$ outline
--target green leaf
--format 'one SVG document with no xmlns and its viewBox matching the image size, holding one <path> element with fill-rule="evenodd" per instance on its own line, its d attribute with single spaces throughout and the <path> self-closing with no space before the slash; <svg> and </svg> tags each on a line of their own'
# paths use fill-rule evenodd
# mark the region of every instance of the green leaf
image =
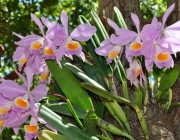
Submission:
<svg viewBox="0 0 180 140">
<path fill-rule="evenodd" d="M 172 97 L 172 90 L 170 88 L 162 98 L 163 99 L 167 99 L 167 101 L 163 104 L 162 105 L 163 108 L 165 109 L 169 109 L 170 105 L 171 105 Z"/>
<path fill-rule="evenodd" d="M 93 105 L 90 97 L 87 92 L 83 89 L 82 90 L 81 85 L 80 83 L 70 71 L 62 64 L 62 69 L 59 67 L 55 61 L 48 60 L 46 62 L 54 78 L 61 89 L 68 99 L 74 104 L 78 106 L 84 108 L 82 109 L 88 110 L 93 108 Z"/>
<path fill-rule="evenodd" d="M 97 82 L 88 76 L 81 70 L 75 66 L 70 63 L 65 63 L 65 65 L 68 69 L 72 71 L 73 73 L 74 74 L 79 78 L 85 82 L 90 83 L 100 88 L 105 89 L 101 86 L 103 85 L 101 85 Z"/>
<path fill-rule="evenodd" d="M 116 120 L 122 130 L 125 130 L 124 126 L 120 119 L 116 114 L 115 110 L 112 109 L 111 102 L 112 102 L 114 101 L 110 101 L 104 98 L 100 97 L 100 98 L 102 102 L 106 107 L 111 116 Z"/>
<path fill-rule="evenodd" d="M 111 101 L 113 102 L 110 102 L 110 105 L 114 111 L 117 117 L 122 121 L 126 128 L 129 134 L 131 133 L 130 127 L 126 116 L 123 110 L 119 104 L 115 101 Z"/>
<path fill-rule="evenodd" d="M 40 104 L 38 104 L 39 106 L 39 113 L 38 115 L 43 119 L 51 126 L 59 132 L 72 140 L 99 140 L 99 139 L 80 129 L 72 124 L 69 123 L 58 115 L 46 107 Z"/>
<path fill-rule="evenodd" d="M 107 131 L 112 132 L 110 133 L 118 135 L 128 138 L 129 140 L 133 140 L 132 136 L 131 136 L 128 134 L 122 131 L 113 125 L 99 118 L 98 117 L 97 124 L 98 126 L 106 130 Z"/>
<path fill-rule="evenodd" d="M 99 135 L 95 135 L 102 140 L 114 140 L 112 139 L 111 138 Z"/>
<path fill-rule="evenodd" d="M 114 95 L 105 90 L 102 89 L 87 83 L 82 83 L 81 82 L 82 86 L 96 94 L 109 100 L 117 100 L 115 101 L 120 102 L 130 106 L 135 109 L 136 113 L 140 123 L 141 127 L 146 139 L 149 139 L 147 125 L 144 117 L 141 111 L 137 105 L 131 102 L 130 101 L 119 96 Z"/>
<path fill-rule="evenodd" d="M 175 103 L 171 103 L 170 107 L 180 107 L 180 102 L 173 102 Z"/>
<path fill-rule="evenodd" d="M 127 28 L 127 26 L 121 13 L 117 7 L 114 7 L 114 14 L 115 20 L 117 24 L 120 28 Z"/>
<path fill-rule="evenodd" d="M 141 90 L 143 90 L 140 86 L 139 88 L 135 87 L 134 91 L 135 95 L 135 103 L 139 106 L 137 107 L 141 107 L 143 103 L 143 91 Z"/>
<path fill-rule="evenodd" d="M 159 90 L 161 91 L 166 90 L 172 87 L 177 79 L 179 74 L 180 68 L 179 66 L 175 64 L 173 68 L 167 69 L 165 72 L 162 76 L 160 82 Z"/>
<path fill-rule="evenodd" d="M 62 102 L 58 103 L 48 104 L 48 108 L 51 109 L 51 110 L 56 112 L 62 114 L 70 116 L 72 116 L 70 112 L 69 111 L 68 106 L 67 108 L 67 103 Z M 85 112 L 87 111 L 75 105 L 73 105 L 73 107 L 77 115 L 80 119 L 84 119 L 87 112 Z"/>
<path fill-rule="evenodd" d="M 64 136 L 54 132 L 47 130 L 42 130 L 38 132 L 38 139 L 41 140 L 72 140 Z"/>
<path fill-rule="evenodd" d="M 90 134 L 95 135 L 96 133 L 97 119 L 98 119 L 97 116 L 96 116 L 94 111 L 92 110 L 88 111 L 88 112 L 85 118 L 84 123 L 87 130 Z"/>
<path fill-rule="evenodd" d="M 67 105 L 69 110 L 76 122 L 78 124 L 81 129 L 83 129 L 83 126 L 77 115 L 77 114 L 74 109 L 70 101 L 69 100 L 68 98 L 67 100 Z"/>
<path fill-rule="evenodd" d="M 105 69 L 107 69 L 108 65 L 107 66 L 106 60 L 105 58 L 100 56 L 97 53 L 96 55 L 95 49 L 100 46 L 100 41 L 97 35 L 98 33 L 100 37 L 101 36 L 102 36 L 104 35 L 100 35 L 97 30 L 96 34 L 92 35 L 94 36 L 90 38 L 90 40 L 86 42 L 88 50 L 89 50 L 90 54 L 92 57 L 93 61 L 99 70 L 102 74 L 102 75 L 106 76 L 108 75 L 106 70 L 105 72 Z M 88 20 L 83 16 L 80 16 L 79 18 L 81 23 L 85 23 L 90 24 Z"/>
<path fill-rule="evenodd" d="M 91 11 L 92 19 L 93 22 L 97 30 L 97 32 L 96 32 L 98 37 L 100 41 L 101 42 L 107 38 L 109 37 L 107 32 L 106 32 L 105 28 L 102 23 L 97 14 L 95 13 L 97 12 Z"/>
</svg>

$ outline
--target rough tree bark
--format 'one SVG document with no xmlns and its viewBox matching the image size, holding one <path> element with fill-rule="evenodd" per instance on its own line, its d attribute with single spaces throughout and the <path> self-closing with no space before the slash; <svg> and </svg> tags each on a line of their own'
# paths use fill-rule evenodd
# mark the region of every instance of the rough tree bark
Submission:
<svg viewBox="0 0 180 140">
<path fill-rule="evenodd" d="M 167 24 L 170 25 L 178 21 L 179 19 L 180 21 L 180 13 L 179 15 L 180 11 L 180 1 L 178 0 L 169 0 L 167 1 L 168 5 L 167 3 L 168 7 L 174 3 L 175 3 L 175 7 L 173 11 L 168 19 Z"/>
<path fill-rule="evenodd" d="M 178 0 L 168 0 L 167 3 L 168 7 L 174 3 L 175 3 L 175 7 L 173 11 L 167 21 L 167 25 L 170 25 L 180 20 L 180 1 Z M 174 130 L 174 134 L 175 134 L 177 139 L 180 139 L 180 133 L 179 135 L 180 125 L 180 108 L 178 107 L 174 108 L 172 108 L 169 112 L 169 113 L 172 117 L 173 123 L 175 129 Z M 180 102 L 180 75 L 177 80 L 172 89 L 173 93 L 173 98 L 172 102 Z M 180 53 L 177 53 L 177 57 L 175 59 L 175 63 L 180 66 Z"/>
<path fill-rule="evenodd" d="M 140 11 L 140 7 L 139 0 L 99 0 L 99 15 L 103 22 L 105 22 L 105 25 L 107 25 L 107 22 L 106 22 L 105 18 L 108 18 L 113 19 L 114 15 L 113 14 L 113 7 L 116 6 L 121 11 L 127 25 L 129 29 L 134 29 L 134 24 L 132 23 L 131 16 L 130 16 L 132 12 L 136 14 L 140 17 L 141 17 Z M 105 27 L 108 29 L 109 29 L 108 26 Z"/>
</svg>

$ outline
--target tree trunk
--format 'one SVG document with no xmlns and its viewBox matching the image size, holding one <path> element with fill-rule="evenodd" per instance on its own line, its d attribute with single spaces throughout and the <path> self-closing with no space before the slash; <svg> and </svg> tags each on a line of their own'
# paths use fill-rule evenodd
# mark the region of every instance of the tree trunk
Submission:
<svg viewBox="0 0 180 140">
<path fill-rule="evenodd" d="M 121 12 L 124 18 L 128 28 L 130 29 L 134 29 L 134 25 L 131 19 L 131 16 L 130 16 L 132 12 L 138 15 L 138 17 L 141 17 L 140 10 L 140 5 L 139 0 L 99 0 L 99 15 L 103 22 L 105 22 L 105 19 L 108 18 L 109 18 L 113 20 L 114 17 L 113 12 L 113 7 L 116 6 Z M 107 21 L 106 24 L 104 25 L 107 25 Z M 108 27 L 107 29 L 109 29 Z"/>
<path fill-rule="evenodd" d="M 178 0 L 170 0 L 166 1 L 168 2 L 167 6 L 168 4 L 168 7 L 174 3 L 175 3 L 175 7 L 173 11 L 169 17 L 167 21 L 167 24 L 170 25 L 178 21 L 179 19 L 180 21 L 180 13 L 179 15 L 180 11 L 180 1 Z"/>
</svg>

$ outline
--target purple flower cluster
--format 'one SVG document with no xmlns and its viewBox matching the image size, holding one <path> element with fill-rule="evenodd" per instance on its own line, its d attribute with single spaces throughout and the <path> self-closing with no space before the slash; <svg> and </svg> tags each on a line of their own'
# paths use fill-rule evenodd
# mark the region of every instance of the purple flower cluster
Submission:
<svg viewBox="0 0 180 140">
<path fill-rule="evenodd" d="M 56 22 L 51 22 L 47 19 L 43 17 L 39 19 L 33 14 L 31 14 L 31 17 L 37 25 L 41 31 L 41 35 L 32 34 L 24 37 L 16 33 L 13 34 L 20 38 L 20 41 L 14 43 L 18 46 L 13 56 L 13 60 L 19 62 L 19 70 L 23 69 L 26 75 L 26 78 L 21 74 L 17 71 L 16 72 L 23 82 L 23 85 L 18 85 L 15 81 L 7 80 L 1 80 L 0 87 L 0 131 L 2 131 L 5 127 L 9 128 L 13 128 L 16 135 L 19 130 L 19 126 L 26 122 L 28 117 L 31 116 L 31 119 L 29 125 L 25 125 L 24 128 L 26 135 L 26 139 L 30 140 L 36 137 L 39 128 L 38 125 L 38 121 L 42 123 L 46 124 L 46 126 L 53 130 L 53 128 L 46 123 L 43 119 L 38 117 L 38 113 L 39 109 L 37 103 L 41 101 L 47 94 L 46 84 L 50 72 L 45 62 L 45 60 L 51 59 L 52 60 L 56 59 L 57 64 L 61 67 L 60 61 L 64 55 L 65 56 L 73 60 L 73 55 L 79 55 L 85 61 L 85 56 L 82 51 L 82 47 L 78 41 L 88 41 L 92 35 L 96 32 L 96 28 L 88 24 L 82 24 L 75 28 L 69 36 L 68 29 L 68 17 L 65 11 L 62 11 L 60 19 L 61 18 L 62 26 Z M 38 86 L 31 90 L 31 86 L 33 81 L 33 76 L 37 74 L 40 75 L 40 82 Z"/>
<path fill-rule="evenodd" d="M 19 70 L 22 70 L 21 69 L 24 65 L 29 66 L 33 69 L 34 74 L 41 74 L 40 78 L 40 82 L 46 82 L 47 79 L 49 74 L 49 71 L 46 65 L 45 60 L 49 59 L 54 60 L 52 59 L 56 59 L 58 65 L 61 67 L 60 60 L 61 60 L 63 56 L 65 56 L 71 59 L 73 59 L 72 55 L 78 55 L 83 59 L 81 60 L 85 60 L 85 57 L 80 44 L 78 41 L 88 41 L 92 35 L 96 32 L 96 28 L 95 27 L 88 24 L 82 24 L 78 26 L 72 31 L 70 35 L 69 36 L 68 29 L 68 17 L 66 12 L 62 11 L 60 18 L 61 18 L 62 25 L 56 22 L 51 22 L 47 19 L 43 17 L 42 16 L 41 20 L 37 18 L 34 14 L 31 14 L 31 17 L 38 26 L 41 32 L 42 36 L 34 34 L 28 35 L 24 37 L 16 33 L 13 33 L 20 38 L 20 41 L 14 43 L 18 46 L 13 56 L 13 60 L 19 62 Z M 44 33 L 44 25 L 47 29 L 46 33 Z"/>
<path fill-rule="evenodd" d="M 115 36 L 114 34 L 109 38 L 103 41 L 100 45 L 100 47 L 96 49 L 96 53 L 103 56 L 107 56 L 107 63 L 111 63 L 113 59 L 119 55 L 120 57 L 122 52 L 122 49 L 125 45 L 125 51 L 126 57 L 129 63 L 130 63 L 130 67 L 127 71 L 127 77 L 131 82 L 133 84 L 138 87 L 137 80 L 138 76 L 140 75 L 144 75 L 141 67 L 141 64 L 137 59 L 137 56 L 143 56 L 145 64 L 147 71 L 151 71 L 153 67 L 154 63 L 158 68 L 162 68 L 164 67 L 169 68 L 174 66 L 174 62 L 171 55 L 173 54 L 176 55 L 176 53 L 180 51 L 180 42 L 179 38 L 180 32 L 180 21 L 177 22 L 170 26 L 166 27 L 165 26 L 166 21 L 168 17 L 174 8 L 174 4 L 169 7 L 164 15 L 163 14 L 162 22 L 158 21 L 157 18 L 154 17 L 151 23 L 151 24 L 144 25 L 144 26 L 141 31 L 140 28 L 140 23 L 139 19 L 137 15 L 133 13 L 131 14 L 131 18 L 136 26 L 137 32 L 131 31 L 127 29 L 121 28 L 119 28 L 117 24 L 111 20 L 109 19 L 108 18 L 108 23 L 115 31 Z M 144 76 L 140 76 L 140 81 L 145 80 Z M 141 68 L 141 73 L 139 70 Z M 142 85 L 142 82 L 139 83 Z M 134 74 L 135 71 L 136 74 Z"/>
<path fill-rule="evenodd" d="M 7 80 L 3 80 L 1 84 L 0 85 L 0 122 L 0 130 L 2 131 L 4 127 L 11 128 L 14 130 L 15 134 L 17 134 L 19 129 L 19 126 L 26 122 L 27 119 L 30 114 L 32 117 L 33 122 L 37 122 L 32 124 L 30 120 L 30 125 L 25 126 L 25 131 L 28 136 L 27 139 L 31 139 L 36 136 L 36 134 L 38 130 L 37 120 L 39 119 L 38 114 L 39 109 L 38 108 L 37 103 L 42 100 L 41 99 L 47 95 L 47 91 L 46 86 L 45 84 L 41 84 L 36 87 L 32 90 L 30 90 L 33 80 L 33 71 L 28 65 L 24 70 L 25 73 L 27 78 L 26 78 L 22 75 L 16 71 L 16 72 L 22 80 L 24 85 L 20 85 L 15 82 L 16 81 Z M 31 133 L 31 130 L 35 130 L 35 127 L 37 131 L 32 131 Z M 29 132 L 32 135 L 34 136 L 29 136 Z M 29 129 L 32 127 L 34 129 Z"/>
</svg>

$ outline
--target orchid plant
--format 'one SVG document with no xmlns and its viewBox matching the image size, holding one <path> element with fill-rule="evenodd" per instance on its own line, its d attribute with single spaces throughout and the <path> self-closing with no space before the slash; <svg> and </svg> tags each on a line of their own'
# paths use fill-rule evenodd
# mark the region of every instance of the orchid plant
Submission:
<svg viewBox="0 0 180 140">
<path fill-rule="evenodd" d="M 100 20 L 95 12 L 91 12 L 93 27 L 85 17 L 81 16 L 79 18 L 81 24 L 75 28 L 71 33 L 68 29 L 68 14 L 63 10 L 60 17 L 61 24 L 55 21 L 52 22 L 42 16 L 41 20 L 31 13 L 31 18 L 39 28 L 41 35 L 32 34 L 25 36 L 13 32 L 20 40 L 14 43 L 18 46 L 13 56 L 13 60 L 18 62 L 19 68 L 15 71 L 22 80 L 24 84 L 20 85 L 14 81 L 2 79 L 0 85 L 0 129 L 2 132 L 5 127 L 14 129 L 15 134 L 18 134 L 19 127 L 28 121 L 28 125 L 24 125 L 25 136 L 27 140 L 30 140 L 37 137 L 41 140 L 47 139 L 60 140 L 58 139 L 67 140 L 96 140 L 100 139 L 105 140 L 112 140 L 114 135 L 132 140 L 134 139 L 128 122 L 129 120 L 130 107 L 135 110 L 144 135 L 144 139 L 149 140 L 148 130 L 144 116 L 149 94 L 148 92 L 150 87 L 158 87 L 152 94 L 157 103 L 161 103 L 162 108 L 167 109 L 177 103 L 171 103 L 172 95 L 171 88 L 179 75 L 180 67 L 174 64 L 173 55 L 180 51 L 180 44 L 179 35 L 180 23 L 179 21 L 170 26 L 166 27 L 165 23 L 168 17 L 174 8 L 174 4 L 168 8 L 161 21 L 154 17 L 151 23 L 140 28 L 140 21 L 137 15 L 132 12 L 131 18 L 136 28 L 137 32 L 127 29 L 126 25 L 119 10 L 115 6 L 114 10 L 115 16 L 115 21 L 107 19 L 108 24 L 114 29 L 115 33 L 109 36 Z M 110 115 L 114 118 L 118 125 L 111 124 L 108 120 L 103 120 L 105 108 L 107 109 Z M 123 97 L 118 95 L 113 78 L 117 77 L 122 86 Z M 129 98 L 129 92 L 128 85 L 130 84 L 135 94 L 135 101 Z M 130 67 L 125 69 L 121 61 L 123 52 Z M 37 86 L 33 87 L 33 76 L 39 75 L 39 82 Z M 51 76 L 54 78 L 54 91 L 47 90 L 48 84 L 52 83 Z M 93 105 L 94 101 L 91 92 L 100 96 L 96 106 Z M 76 66 L 70 63 L 74 59 L 79 60 L 82 70 Z M 157 69 L 161 69 L 161 75 L 157 74 Z M 26 76 L 17 71 L 24 71 Z M 124 107 L 118 104 L 118 102 L 124 104 Z M 150 78 L 157 82 L 151 82 Z M 53 96 L 57 98 L 50 98 Z"/>
</svg>

